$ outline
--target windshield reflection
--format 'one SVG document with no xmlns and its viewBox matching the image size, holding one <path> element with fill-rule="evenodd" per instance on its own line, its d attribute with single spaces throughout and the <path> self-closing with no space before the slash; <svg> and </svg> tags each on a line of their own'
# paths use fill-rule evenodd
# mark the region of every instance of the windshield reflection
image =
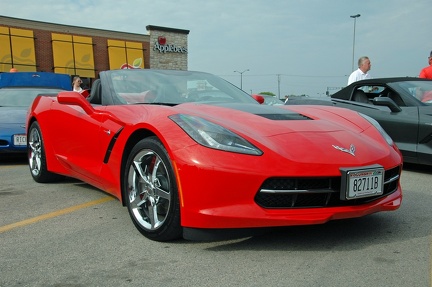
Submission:
<svg viewBox="0 0 432 287">
<path fill-rule="evenodd" d="M 432 81 L 405 81 L 407 82 L 402 82 L 392 83 L 392 85 L 396 86 L 405 91 L 412 96 L 418 100 L 426 104 L 431 105 L 432 105 Z"/>
<path fill-rule="evenodd" d="M 230 83 L 221 78 L 207 73 L 186 71 L 158 70 L 131 70 L 123 70 L 111 71 L 111 77 L 112 85 L 116 95 L 122 104 L 137 104 L 142 103 L 165 104 L 178 104 L 188 102 L 245 103 L 253 103 L 258 104 L 255 100 L 246 93 Z"/>
</svg>

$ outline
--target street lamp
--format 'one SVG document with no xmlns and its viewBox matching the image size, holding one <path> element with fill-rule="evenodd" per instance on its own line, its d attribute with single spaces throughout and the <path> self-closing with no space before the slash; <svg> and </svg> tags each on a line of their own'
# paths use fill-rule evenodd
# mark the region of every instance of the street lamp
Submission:
<svg viewBox="0 0 432 287">
<path fill-rule="evenodd" d="M 248 69 L 245 70 L 241 72 L 239 71 L 233 71 L 239 73 L 241 78 L 241 83 L 240 87 L 242 90 L 242 79 L 243 75 L 242 77 L 243 73 L 244 73 L 250 70 Z"/>
<path fill-rule="evenodd" d="M 350 17 L 354 19 L 354 25 L 353 42 L 353 46 L 352 63 L 352 72 L 354 69 L 354 59 L 355 43 L 355 37 L 356 23 L 356 19 L 362 15 L 358 14 L 355 14 L 357 15 L 351 15 Z"/>
</svg>

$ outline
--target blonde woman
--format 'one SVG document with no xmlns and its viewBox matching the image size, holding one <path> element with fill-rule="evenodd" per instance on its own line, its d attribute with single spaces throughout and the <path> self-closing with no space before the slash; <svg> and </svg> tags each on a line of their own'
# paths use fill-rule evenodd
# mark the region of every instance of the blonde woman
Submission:
<svg viewBox="0 0 432 287">
<path fill-rule="evenodd" d="M 75 76 L 73 79 L 72 83 L 73 91 L 78 92 L 81 94 L 85 97 L 87 97 L 89 94 L 87 90 L 82 89 L 81 85 L 82 83 L 82 81 L 80 77 L 79 76 Z"/>
</svg>

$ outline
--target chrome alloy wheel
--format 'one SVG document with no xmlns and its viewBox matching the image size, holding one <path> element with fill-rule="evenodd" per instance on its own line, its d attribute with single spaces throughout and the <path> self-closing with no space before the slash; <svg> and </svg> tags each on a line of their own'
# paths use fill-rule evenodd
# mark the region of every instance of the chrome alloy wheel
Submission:
<svg viewBox="0 0 432 287">
<path fill-rule="evenodd" d="M 159 155 L 155 151 L 148 149 L 143 149 L 135 155 L 129 168 L 128 177 L 128 197 L 130 210 L 138 224 L 148 231 L 153 231 L 162 226 L 169 216 L 171 200 L 171 196 L 170 192 L 171 184 L 166 165 Z"/>
<path fill-rule="evenodd" d="M 28 144 L 28 156 L 30 169 L 33 176 L 37 177 L 40 175 L 42 166 L 42 161 L 41 163 L 42 155 L 42 144 L 41 135 L 39 129 L 33 127 L 30 131 L 29 135 Z"/>
</svg>

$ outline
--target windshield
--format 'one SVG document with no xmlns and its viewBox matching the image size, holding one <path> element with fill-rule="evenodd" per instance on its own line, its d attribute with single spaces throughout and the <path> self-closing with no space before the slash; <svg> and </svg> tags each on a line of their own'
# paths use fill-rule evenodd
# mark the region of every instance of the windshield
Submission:
<svg viewBox="0 0 432 287">
<path fill-rule="evenodd" d="M 264 95 L 260 95 L 263 96 L 264 100 L 264 104 L 269 105 L 283 105 L 284 103 L 283 101 L 279 99 L 275 96 Z"/>
<path fill-rule="evenodd" d="M 35 97 L 39 94 L 48 94 L 57 93 L 63 90 L 57 89 L 35 88 L 2 88 L 0 91 L 0 107 L 29 107 L 32 103 Z"/>
<path fill-rule="evenodd" d="M 392 87 L 396 90 L 403 90 L 408 94 L 420 101 L 426 104 L 431 105 L 432 105 L 432 81 L 406 81 L 402 82 L 397 82 L 389 84 Z"/>
<path fill-rule="evenodd" d="M 253 103 L 258 104 L 255 100 L 246 93 L 223 79 L 208 73 L 185 71 L 137 69 L 135 70 L 131 69 L 129 70 L 120 70 L 110 71 L 110 77 L 115 94 L 119 99 L 122 104 L 152 103 L 157 104 L 178 104 L 186 102 L 212 102 Z"/>
</svg>

